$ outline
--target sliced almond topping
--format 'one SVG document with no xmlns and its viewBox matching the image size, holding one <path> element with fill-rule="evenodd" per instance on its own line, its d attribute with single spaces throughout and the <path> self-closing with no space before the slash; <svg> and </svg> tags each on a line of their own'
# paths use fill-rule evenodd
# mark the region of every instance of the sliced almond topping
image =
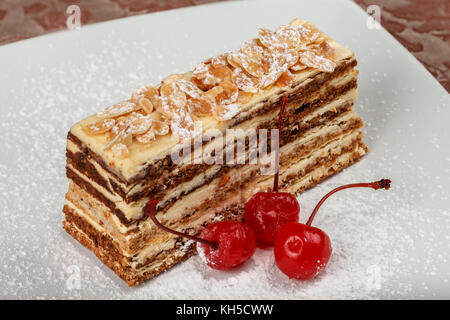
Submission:
<svg viewBox="0 0 450 320">
<path fill-rule="evenodd" d="M 168 119 L 172 119 L 174 117 L 175 113 L 174 107 L 170 105 L 168 99 L 165 97 L 158 97 L 160 96 L 153 98 L 152 102 L 157 112 L 158 112 Z"/>
<path fill-rule="evenodd" d="M 295 75 L 290 72 L 297 72 L 307 68 L 314 68 L 327 72 L 333 71 L 336 65 L 334 61 L 334 50 L 323 35 L 310 23 L 304 23 L 298 26 L 286 25 L 278 27 L 274 32 L 266 28 L 259 29 L 258 38 L 244 43 L 238 51 L 215 56 L 199 64 L 192 72 L 184 74 L 173 74 L 162 80 L 160 87 L 145 86 L 138 88 L 132 93 L 131 100 L 118 103 L 99 113 L 100 121 L 83 127 L 83 131 L 93 135 L 106 133 L 111 140 L 105 149 L 114 147 L 113 152 L 125 157 L 129 152 L 128 147 L 134 138 L 141 143 L 148 144 L 155 139 L 157 135 L 164 135 L 170 132 L 182 139 L 189 139 L 196 135 L 194 122 L 205 116 L 211 116 L 220 121 L 230 120 L 239 112 L 242 105 L 251 101 L 254 94 L 265 88 L 276 85 L 284 89 L 294 86 Z"/>
<path fill-rule="evenodd" d="M 237 103 L 241 104 L 241 105 L 245 104 L 250 101 L 253 96 L 253 94 L 248 92 L 240 91 L 239 94 L 237 101 Z"/>
<path fill-rule="evenodd" d="M 211 67 L 210 64 L 201 63 L 194 69 L 193 73 L 193 77 L 199 80 L 202 80 L 202 82 L 208 85 L 213 85 L 219 81 L 212 75 L 210 71 Z"/>
<path fill-rule="evenodd" d="M 184 75 L 182 74 L 173 74 L 163 79 L 161 82 L 162 85 L 167 85 L 178 81 L 184 78 Z"/>
<path fill-rule="evenodd" d="M 136 140 L 141 143 L 146 144 L 148 144 L 155 140 L 155 132 L 151 129 L 150 128 L 147 132 L 141 135 L 136 136 Z"/>
<path fill-rule="evenodd" d="M 277 81 L 277 85 L 284 89 L 287 89 L 291 87 L 295 82 L 295 77 L 291 72 L 287 71 L 283 73 Z"/>
<path fill-rule="evenodd" d="M 189 96 L 193 98 L 200 98 L 203 93 L 203 91 L 197 87 L 194 83 L 185 79 L 184 79 L 177 81 L 177 84 L 182 91 Z"/>
<path fill-rule="evenodd" d="M 84 132 L 91 135 L 95 135 L 102 134 L 108 131 L 114 126 L 116 121 L 113 119 L 104 119 L 88 125 L 87 125 L 82 128 Z"/>
<path fill-rule="evenodd" d="M 250 41 L 252 42 L 247 42 L 241 47 L 240 52 L 235 58 L 239 61 L 239 63 L 246 72 L 255 77 L 262 77 L 266 73 L 267 69 L 267 54 L 263 48 L 254 41 Z"/>
<path fill-rule="evenodd" d="M 266 28 L 260 28 L 258 34 L 258 39 L 261 43 L 264 46 L 268 49 L 269 49 L 273 46 L 275 42 L 278 42 L 278 40 L 272 31 Z"/>
<path fill-rule="evenodd" d="M 218 80 L 218 83 L 221 83 L 225 81 L 232 81 L 232 72 L 230 68 L 226 66 L 220 66 L 216 67 L 211 67 L 210 70 L 211 74 Z"/>
<path fill-rule="evenodd" d="M 132 143 L 132 132 L 131 127 L 129 127 L 123 131 L 119 136 L 119 142 L 125 144 L 123 145 L 130 146 Z"/>
<path fill-rule="evenodd" d="M 152 120 L 157 121 L 162 121 L 164 120 L 162 114 L 156 111 L 152 112 L 152 113 L 148 115 Z"/>
<path fill-rule="evenodd" d="M 215 67 L 211 64 L 207 64 L 201 63 L 194 71 L 193 76 L 193 80 L 197 86 L 201 89 L 206 91 L 219 84 L 225 81 L 232 81 L 232 70 L 228 66 L 217 63 L 213 64 L 217 67 Z"/>
<path fill-rule="evenodd" d="M 239 68 L 241 67 L 239 57 L 238 58 L 239 53 L 237 52 L 230 52 L 227 56 L 227 61 L 231 66 L 235 68 Z"/>
<path fill-rule="evenodd" d="M 300 62 L 306 66 L 315 68 L 325 72 L 332 72 L 336 66 L 335 62 L 331 60 L 318 55 L 315 52 L 311 51 L 307 51 L 303 53 L 302 53 L 300 57 Z"/>
<path fill-rule="evenodd" d="M 139 99 L 144 98 L 150 99 L 151 97 L 159 95 L 158 94 L 158 92 L 154 87 L 150 86 L 143 86 L 134 90 L 131 96 L 131 100 L 136 103 L 137 101 L 138 103 Z"/>
<path fill-rule="evenodd" d="M 111 140 L 112 139 L 113 141 L 117 141 L 119 137 L 118 137 L 121 133 L 125 131 L 125 129 L 129 127 L 130 123 L 129 118 L 124 116 L 123 116 L 116 119 L 116 123 L 111 129 L 108 133 Z"/>
<path fill-rule="evenodd" d="M 153 130 L 156 135 L 165 135 L 169 133 L 170 127 L 169 123 L 168 122 L 158 121 L 154 121 L 152 125 L 152 132 Z"/>
<path fill-rule="evenodd" d="M 295 71 L 295 72 L 303 70 L 307 68 L 308 67 L 303 64 L 299 62 L 298 63 L 291 67 L 290 70 Z"/>
<path fill-rule="evenodd" d="M 216 96 L 216 100 L 218 104 L 227 105 L 231 104 L 237 101 L 239 90 L 237 86 L 230 82 L 226 81 L 220 84 L 223 89 L 221 93 L 220 93 Z"/>
<path fill-rule="evenodd" d="M 186 96 L 184 92 L 180 89 L 176 82 L 172 82 L 172 83 L 165 85 L 161 86 L 160 91 L 161 92 L 161 96 L 167 99 L 171 107 L 175 108 L 174 112 L 177 109 L 183 108 L 186 104 Z"/>
<path fill-rule="evenodd" d="M 310 46 L 312 50 L 313 51 L 318 55 L 328 59 L 333 60 L 334 58 L 334 48 L 331 47 L 328 42 L 322 42 L 319 44 L 314 44 Z"/>
<path fill-rule="evenodd" d="M 279 27 L 278 27 L 275 33 L 278 40 L 289 48 L 291 48 L 297 50 L 301 48 L 301 35 L 298 29 L 298 28 L 288 25 L 283 25 Z"/>
<path fill-rule="evenodd" d="M 189 111 L 198 116 L 206 116 L 211 114 L 213 109 L 216 105 L 215 101 L 212 97 L 208 97 L 205 92 L 205 95 L 198 99 L 190 98 L 187 101 L 187 107 Z"/>
<path fill-rule="evenodd" d="M 139 135 L 143 134 L 149 130 L 152 125 L 153 120 L 149 117 L 148 116 L 146 117 L 141 117 L 137 119 L 134 120 L 131 125 L 131 129 L 132 135 Z"/>
<path fill-rule="evenodd" d="M 128 101 L 123 101 L 109 107 L 103 111 L 97 114 L 99 118 L 114 118 L 131 112 L 139 109 L 139 108 L 135 103 Z"/>
<path fill-rule="evenodd" d="M 301 37 L 301 41 L 303 45 L 307 45 L 313 42 L 320 37 L 320 33 L 312 24 L 308 23 L 305 23 L 298 26 L 297 25 L 297 29 L 299 32 Z"/>
<path fill-rule="evenodd" d="M 223 54 L 212 58 L 211 61 L 211 63 L 212 67 L 217 68 L 221 67 L 226 66 L 228 65 L 227 58 L 227 54 Z"/>
<path fill-rule="evenodd" d="M 144 97 L 144 92 L 146 89 L 146 87 L 144 86 L 140 86 L 142 87 L 137 88 L 132 92 L 131 96 L 131 100 L 134 102 L 138 101 L 139 99 Z"/>
<path fill-rule="evenodd" d="M 204 95 L 208 96 L 212 98 L 214 98 L 219 94 L 223 92 L 224 90 L 222 86 L 218 86 L 211 88 L 211 89 L 204 93 Z"/>
<path fill-rule="evenodd" d="M 182 115 L 182 116 L 174 118 L 171 121 L 170 127 L 172 131 L 172 133 L 176 135 L 180 140 L 187 140 L 193 138 L 195 134 L 195 127 L 194 122 L 191 117 L 189 113 L 186 113 Z"/>
<path fill-rule="evenodd" d="M 129 152 L 129 151 L 126 145 L 122 143 L 117 143 L 111 147 L 111 150 L 116 157 L 121 158 L 125 158 L 128 156 Z"/>
<path fill-rule="evenodd" d="M 163 99 L 163 98 L 158 95 L 156 95 L 154 96 L 149 98 L 154 108 L 157 112 L 161 112 L 160 110 L 163 108 L 162 103 L 163 105 L 163 100 L 165 100 L 167 103 L 167 99 Z"/>
<path fill-rule="evenodd" d="M 271 85 L 276 82 L 283 72 L 284 72 L 288 70 L 288 65 L 285 59 L 282 54 L 275 54 L 271 56 L 271 62 L 269 71 L 261 80 L 261 87 L 265 88 Z"/>
<path fill-rule="evenodd" d="M 201 63 L 196 66 L 196 67 L 193 71 L 193 72 L 192 76 L 197 79 L 201 80 L 205 79 L 208 75 L 209 69 L 208 65 L 204 63 Z"/>
<path fill-rule="evenodd" d="M 258 91 L 259 83 L 259 79 L 251 76 L 246 73 L 240 68 L 235 68 L 233 71 L 233 81 L 239 89 L 245 92 L 255 93 Z"/>
<path fill-rule="evenodd" d="M 214 118 L 220 121 L 228 120 L 233 118 L 240 110 L 240 106 L 237 102 L 232 104 L 226 105 L 217 105 L 217 107 L 213 109 L 213 114 Z"/>
<path fill-rule="evenodd" d="M 147 114 L 153 113 L 154 107 L 152 103 L 149 98 L 144 97 L 142 97 L 138 100 L 138 104 L 142 107 L 142 110 Z"/>
</svg>

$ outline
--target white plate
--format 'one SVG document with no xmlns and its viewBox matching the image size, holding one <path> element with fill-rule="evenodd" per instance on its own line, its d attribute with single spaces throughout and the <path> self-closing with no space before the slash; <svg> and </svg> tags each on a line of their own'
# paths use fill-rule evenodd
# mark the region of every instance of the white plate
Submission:
<svg viewBox="0 0 450 320">
<path fill-rule="evenodd" d="M 202 298 L 237 299 L 352 298 L 450 298 L 450 215 L 449 211 L 450 169 L 450 105 L 449 96 L 423 66 L 384 30 L 367 29 L 367 15 L 351 1 L 236 1 L 150 14 L 82 27 L 79 31 L 65 31 L 0 47 L 0 106 L 1 110 L 0 135 L 0 298 Z M 166 75 L 187 70 L 206 57 L 238 47 L 240 43 L 255 36 L 259 26 L 274 28 L 296 17 L 311 21 L 334 38 L 354 51 L 358 59 L 360 97 L 356 109 L 365 121 L 365 140 L 372 150 L 362 161 L 300 196 L 302 210 L 301 221 L 305 220 L 320 197 L 333 187 L 345 183 L 376 180 L 385 176 L 394 180 L 391 191 L 349 190 L 334 195 L 322 208 L 314 224 L 330 234 L 334 251 L 326 272 L 312 282 L 289 281 L 275 267 L 271 251 L 258 250 L 253 259 L 239 270 L 221 273 L 209 270 L 195 257 L 137 288 L 129 288 L 90 252 L 67 235 L 61 228 L 63 200 L 67 187 L 65 172 L 65 135 L 73 123 L 119 100 L 126 99 L 135 87 L 156 82 Z"/>
</svg>

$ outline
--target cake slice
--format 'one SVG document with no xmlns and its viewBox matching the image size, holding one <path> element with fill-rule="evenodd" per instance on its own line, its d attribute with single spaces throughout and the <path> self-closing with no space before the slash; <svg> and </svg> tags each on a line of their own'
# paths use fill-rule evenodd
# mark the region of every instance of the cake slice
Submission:
<svg viewBox="0 0 450 320">
<path fill-rule="evenodd" d="M 273 31 L 261 28 L 256 39 L 245 42 L 239 50 L 214 57 L 199 64 L 193 71 L 169 76 L 157 86 L 145 86 L 132 93 L 131 98 L 77 123 L 70 129 L 67 139 L 67 174 L 69 186 L 63 211 L 65 215 L 64 229 L 85 246 L 131 286 L 153 277 L 195 253 L 195 243 L 159 229 L 141 210 L 150 199 L 159 199 L 157 218 L 166 226 L 191 235 L 199 234 L 203 228 L 214 221 L 226 219 L 242 219 L 244 202 L 255 192 L 269 190 L 273 184 L 274 152 L 278 137 L 277 122 L 283 98 L 287 98 L 283 127 L 280 133 L 280 189 L 293 193 L 302 192 L 360 159 L 368 150 L 362 141 L 362 121 L 352 109 L 357 98 L 357 72 L 354 54 L 318 30 L 310 23 L 297 19 Z"/>
</svg>

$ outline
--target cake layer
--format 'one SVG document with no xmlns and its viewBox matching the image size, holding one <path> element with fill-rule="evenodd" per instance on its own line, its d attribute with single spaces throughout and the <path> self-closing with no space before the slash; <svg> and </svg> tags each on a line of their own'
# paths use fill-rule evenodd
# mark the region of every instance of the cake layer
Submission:
<svg viewBox="0 0 450 320">
<path fill-rule="evenodd" d="M 334 138 L 347 131 L 362 126 L 362 123 L 358 116 L 344 108 L 341 113 L 338 108 L 335 109 L 340 113 L 335 114 L 334 119 L 326 119 L 324 123 L 316 126 L 311 129 L 304 132 L 302 136 L 290 143 L 280 148 L 280 160 L 282 167 L 286 158 L 290 158 L 289 154 L 292 149 L 296 147 L 302 147 L 305 153 L 319 147 L 330 139 Z M 89 180 L 76 170 L 68 165 L 68 177 L 75 181 L 86 190 L 90 193 L 107 208 L 99 211 L 98 219 L 104 219 L 103 223 L 112 225 L 113 229 L 117 229 L 122 233 L 133 233 L 133 230 L 138 224 L 141 229 L 145 224 L 143 220 L 132 224 L 123 224 L 121 220 L 116 217 L 115 210 L 120 206 L 125 208 L 125 204 L 113 202 L 116 199 L 110 199 L 105 196 L 107 190 L 102 190 L 102 187 Z M 142 208 L 149 199 L 143 199 L 141 202 L 130 208 L 130 210 L 136 210 L 138 215 L 142 212 Z M 190 194 L 183 194 L 184 199 Z M 172 199 L 176 200 L 180 199 L 179 196 Z M 168 208 L 165 208 L 164 212 L 168 212 Z M 294 126 L 293 130 L 298 130 Z M 223 185 L 220 189 L 224 189 Z M 307 149 L 305 146 L 309 146 Z M 218 178 L 214 178 L 218 181 Z"/>
<path fill-rule="evenodd" d="M 94 188 L 96 193 L 112 210 L 123 224 L 129 224 L 141 218 L 141 208 L 149 197 L 160 199 L 160 207 L 164 206 L 166 202 L 180 194 L 185 194 L 207 183 L 211 180 L 225 174 L 229 166 L 200 164 L 198 167 L 204 168 L 198 173 L 190 169 L 191 179 L 182 184 L 174 185 L 155 194 L 141 193 L 138 199 L 131 203 L 124 202 L 122 197 L 113 190 L 114 181 L 111 176 L 105 176 L 98 173 L 100 165 L 93 160 L 82 155 L 90 152 L 83 149 L 69 141 L 68 146 L 68 175 L 72 176 L 76 173 Z M 337 88 L 345 88 L 340 95 L 325 99 L 319 94 L 312 100 L 307 103 L 298 104 L 294 101 L 290 104 L 291 108 L 286 118 L 285 127 L 281 135 L 281 146 L 303 136 L 308 129 L 330 120 L 349 109 L 357 97 L 356 84 L 356 72 L 350 71 L 338 80 L 343 86 Z M 277 109 L 271 113 L 259 116 L 242 123 L 240 127 L 242 135 L 246 135 L 249 129 L 255 128 L 255 130 L 272 128 L 276 125 Z M 175 173 L 179 175 L 181 169 L 177 169 Z M 158 186 L 166 186 L 161 181 Z M 198 166 L 193 164 L 189 166 Z"/>
<path fill-rule="evenodd" d="M 156 86 L 147 86 L 137 89 L 131 97 L 75 124 L 68 133 L 66 154 L 67 160 L 66 170 L 69 186 L 63 211 L 65 215 L 64 229 L 94 253 L 130 285 L 135 285 L 160 273 L 195 253 L 195 242 L 160 229 L 142 210 L 149 200 L 158 199 L 156 218 L 165 226 L 186 234 L 197 235 L 208 225 L 217 220 L 242 220 L 244 203 L 256 192 L 272 190 L 275 152 L 269 130 L 277 128 L 280 108 L 287 100 L 279 142 L 279 185 L 281 190 L 293 193 L 301 192 L 360 159 L 368 150 L 362 142 L 362 121 L 352 110 L 357 97 L 357 71 L 353 53 L 328 37 L 307 22 L 297 19 L 287 25 L 281 26 L 275 31 L 260 29 L 258 37 L 243 44 L 239 50 L 211 58 L 201 63 L 191 72 L 169 76 Z M 179 155 L 182 150 L 181 162 L 174 159 L 173 154 Z M 267 146 L 266 154 L 260 150 L 262 144 Z M 230 163 L 229 156 L 236 160 Z"/>
<path fill-rule="evenodd" d="M 195 247 L 192 242 L 183 238 L 178 238 L 170 249 L 162 251 L 155 259 L 152 264 L 140 272 L 125 263 L 123 257 L 117 252 L 111 239 L 107 234 L 102 233 L 86 221 L 71 210 L 68 206 L 64 206 L 63 211 L 67 219 L 63 223 L 63 228 L 74 238 L 87 248 L 94 252 L 97 257 L 106 265 L 110 268 L 130 286 L 135 286 L 169 269 L 174 265 L 183 261 L 195 254 Z M 223 212 L 219 215 L 229 220 L 233 219 L 240 220 L 242 213 L 241 208 L 230 207 L 227 212 Z"/>
<path fill-rule="evenodd" d="M 238 189 L 242 181 L 258 174 L 260 170 L 259 166 L 246 165 L 229 171 L 227 184 L 223 184 L 222 178 L 217 178 L 190 193 L 177 198 L 158 214 L 158 218 L 169 226 L 174 227 L 174 222 L 182 222 L 194 212 L 203 212 L 202 204 L 211 203 L 211 199 L 220 199 L 228 196 L 229 190 L 233 191 Z M 334 145 L 341 142 L 341 138 L 353 133 L 362 126 L 362 122 L 357 115 L 349 111 L 326 125 L 313 129 L 304 137 L 286 145 L 281 148 L 280 167 L 281 178 L 279 183 L 283 183 L 285 168 L 288 168 L 289 164 L 303 158 L 319 154 L 317 150 L 325 150 L 326 145 L 334 141 Z M 110 235 L 118 240 L 124 253 L 133 254 L 151 239 L 155 240 L 154 236 L 157 229 L 150 220 L 142 220 L 137 224 L 125 226 L 112 214 L 111 209 L 85 190 L 81 197 L 85 202 L 89 199 L 90 204 L 84 208 L 85 213 L 98 223 L 104 225 Z M 76 187 L 71 187 L 66 197 L 74 203 L 72 189 Z M 75 177 L 74 182 L 80 186 L 80 180 Z M 78 186 L 77 189 L 86 190 Z"/>
<path fill-rule="evenodd" d="M 180 166 L 172 162 L 170 154 L 151 166 L 143 177 L 128 182 L 123 180 L 111 171 L 101 157 L 75 136 L 71 129 L 68 136 L 67 157 L 73 163 L 77 164 L 78 170 L 83 172 L 116 196 L 126 202 L 130 203 L 146 196 L 155 195 L 162 190 L 166 192 L 174 186 L 191 179 L 198 173 L 203 172 L 208 164 L 192 164 Z M 255 129 L 271 128 L 276 120 L 282 96 L 288 95 L 289 101 L 286 112 L 286 127 L 291 123 L 287 122 L 293 117 L 299 118 L 314 110 L 316 106 L 330 102 L 349 90 L 356 87 L 356 80 L 357 72 L 353 68 L 356 63 L 355 59 L 342 60 L 333 73 L 319 73 L 313 79 L 309 79 L 280 95 L 277 99 L 273 98 L 258 108 L 254 108 L 248 112 L 231 126 L 226 128 L 233 129 L 251 128 Z M 204 140 L 203 147 L 209 143 Z"/>
<path fill-rule="evenodd" d="M 94 115 L 75 124 L 71 129 L 71 133 L 86 144 L 92 151 L 96 153 L 109 170 L 117 176 L 123 183 L 132 183 L 137 181 L 153 170 L 158 170 L 166 165 L 167 156 L 180 141 L 170 135 L 159 136 L 156 140 L 149 145 L 143 145 L 139 143 L 133 143 L 128 147 L 130 155 L 125 158 L 116 157 L 110 150 L 105 148 L 110 141 L 107 135 L 90 135 L 83 131 L 82 127 L 99 120 L 99 115 Z M 279 100 L 282 95 L 290 91 L 276 85 L 266 87 L 260 87 L 257 93 L 252 94 L 250 100 L 244 103 L 240 104 L 236 114 L 230 120 L 218 120 L 210 116 L 202 116 L 199 120 L 202 124 L 203 131 L 213 128 L 224 132 L 226 128 L 230 128 L 259 110 L 264 113 L 265 105 L 271 105 L 274 100 Z M 352 59 L 353 53 L 322 33 L 317 33 L 318 37 L 332 55 L 333 65 L 338 65 L 345 60 Z M 316 67 L 307 67 L 297 71 L 293 70 L 290 71 L 293 77 L 293 87 L 310 82 L 315 76 L 320 75 L 323 79 L 335 68 L 320 68 L 318 64 Z M 296 19 L 289 25 L 293 27 L 303 25 L 304 21 Z M 187 73 L 182 76 L 191 81 L 192 73 Z M 313 45 L 309 50 L 316 50 Z M 316 88 L 320 87 L 323 83 L 319 83 Z M 328 70 L 326 72 L 320 70 Z"/>
<path fill-rule="evenodd" d="M 100 185 L 94 190 L 90 188 L 93 183 L 85 180 L 80 174 L 80 176 L 76 175 L 75 178 L 79 180 L 81 179 L 80 184 L 89 183 L 86 187 L 88 189 L 110 208 L 112 211 L 117 208 L 114 203 L 113 204 L 114 199 L 108 200 L 101 194 L 99 196 L 95 193 L 97 189 L 101 189 Z M 334 123 L 330 123 L 326 126 L 321 127 L 321 128 L 314 131 L 314 134 L 316 137 L 322 134 L 328 134 L 328 132 L 338 130 L 339 128 L 338 124 L 347 118 L 342 119 L 335 119 Z M 281 161 L 283 161 L 284 148 L 282 146 L 281 151 Z M 75 174 L 68 167 L 70 177 L 73 177 Z M 142 206 L 146 203 L 143 201 L 140 208 L 136 209 L 141 211 Z M 117 220 L 117 224 L 121 224 L 121 220 L 115 219 Z M 303 135 L 307 138 L 308 131 Z M 109 205 L 112 203 L 112 207 Z"/>
<path fill-rule="evenodd" d="M 75 206 L 66 205 L 63 210 L 67 217 L 63 227 L 85 246 L 94 251 L 96 255 L 130 285 L 135 285 L 166 270 L 175 264 L 185 259 L 194 253 L 194 244 L 184 239 L 169 235 L 170 240 L 164 239 L 161 246 L 154 245 L 152 251 L 141 250 L 140 255 L 146 256 L 138 259 L 125 257 L 119 253 L 113 240 L 100 226 L 93 223 L 80 215 Z M 349 142 L 339 149 L 329 146 L 325 162 L 321 162 L 316 166 L 312 166 L 310 171 L 296 179 L 290 179 L 283 183 L 282 190 L 290 192 L 302 191 L 313 186 L 329 176 L 343 169 L 352 163 L 359 160 L 366 151 L 366 147 L 361 143 L 359 131 L 356 131 L 341 139 Z M 242 213 L 242 199 L 237 202 L 227 200 L 229 207 L 217 215 L 210 216 L 211 218 L 202 224 L 194 223 L 197 228 L 189 233 L 198 233 L 206 225 L 219 217 L 224 217 L 225 219 L 240 218 Z M 259 190 L 268 188 L 272 183 L 270 178 L 262 181 L 255 179 L 246 183 L 244 193 L 248 190 Z M 292 172 L 299 166 L 296 164 L 291 167 Z M 182 228 L 181 231 L 190 231 Z M 216 203 L 214 205 L 221 205 Z"/>
</svg>

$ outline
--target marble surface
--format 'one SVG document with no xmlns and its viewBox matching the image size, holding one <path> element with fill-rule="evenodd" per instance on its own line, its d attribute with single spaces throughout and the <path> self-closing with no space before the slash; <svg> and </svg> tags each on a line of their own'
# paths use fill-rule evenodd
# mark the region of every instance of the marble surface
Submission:
<svg viewBox="0 0 450 320">
<path fill-rule="evenodd" d="M 81 10 L 81 21 L 83 25 L 140 14 L 189 6 L 204 4 L 224 0 L 76 0 L 1 0 L 0 5 L 0 45 L 37 36 L 66 28 L 66 8 L 72 4 L 77 4 Z M 381 10 L 381 22 L 384 27 L 418 59 L 449 92 L 450 90 L 450 2 L 446 0 L 355 0 L 365 11 L 369 5 L 378 5 Z"/>
</svg>

